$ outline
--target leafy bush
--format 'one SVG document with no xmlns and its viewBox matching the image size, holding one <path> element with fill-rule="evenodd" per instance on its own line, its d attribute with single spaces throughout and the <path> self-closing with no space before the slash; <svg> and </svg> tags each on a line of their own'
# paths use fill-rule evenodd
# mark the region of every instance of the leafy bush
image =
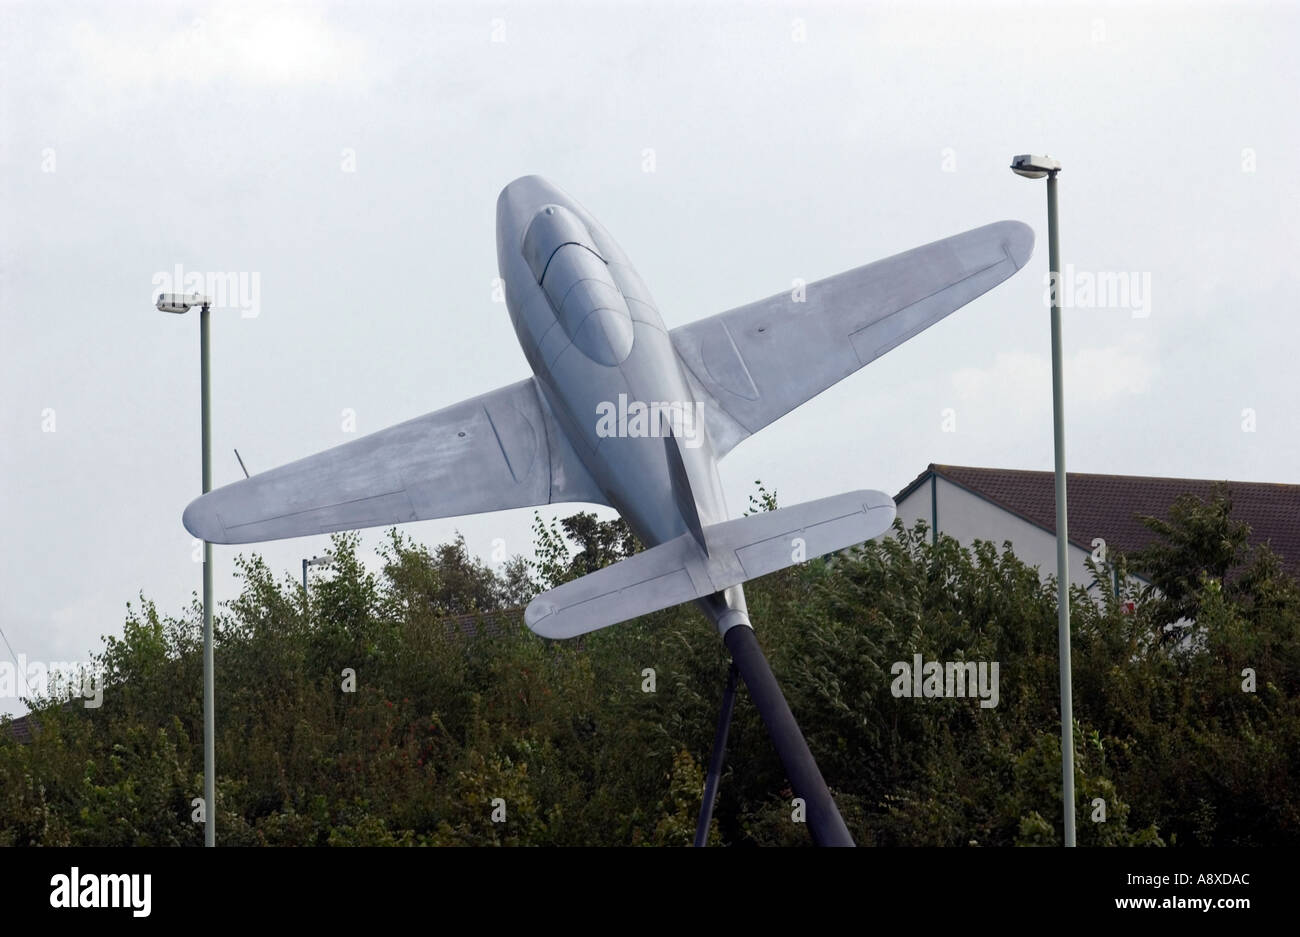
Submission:
<svg viewBox="0 0 1300 937">
<path fill-rule="evenodd" d="M 283 845 L 680 845 L 690 843 L 728 663 L 721 642 L 692 606 L 674 608 L 570 642 L 548 642 L 526 631 L 520 607 L 536 592 L 626 556 L 638 547 L 624 525 L 581 514 L 548 526 L 537 520 L 537 565 L 517 557 L 495 569 L 470 556 L 462 539 L 429 550 L 395 531 L 381 550 L 382 572 L 367 573 L 353 534 L 333 537 L 330 570 L 305 592 L 287 575 L 279 582 L 257 555 L 238 560 L 244 588 L 216 619 L 217 823 L 221 843 Z M 1039 845 L 1059 843 L 1061 806 L 1055 590 L 1009 551 L 984 542 L 969 550 L 919 524 L 885 540 L 775 574 L 746 586 L 760 639 L 858 843 L 877 845 Z M 1296 586 L 1266 549 L 1251 551 L 1222 501 L 1179 504 L 1146 555 L 1114 558 L 1120 569 L 1145 569 L 1156 590 L 1072 595 L 1078 836 L 1082 845 L 1300 843 L 1300 787 L 1292 773 L 1300 755 L 1300 609 Z M 166 617 L 144 599 L 97 656 L 107 681 L 102 708 L 89 710 L 60 699 L 32 700 L 33 739 L 22 745 L 0 727 L 0 844 L 199 845 L 194 798 L 202 796 L 201 609 Z M 764 729 L 741 687 L 713 831 L 714 843 L 807 844 L 806 828 L 791 822 L 791 791 Z M 999 661 L 1000 701 L 989 710 L 973 699 L 896 699 L 889 667 L 918 653 L 927 660 Z M 1171 615 L 1195 622 L 1181 640 L 1168 639 Z M 775 495 L 761 489 L 752 510 L 775 508 Z M 1255 673 L 1255 692 L 1242 692 L 1247 669 Z M 642 692 L 652 668 L 655 692 Z"/>
</svg>

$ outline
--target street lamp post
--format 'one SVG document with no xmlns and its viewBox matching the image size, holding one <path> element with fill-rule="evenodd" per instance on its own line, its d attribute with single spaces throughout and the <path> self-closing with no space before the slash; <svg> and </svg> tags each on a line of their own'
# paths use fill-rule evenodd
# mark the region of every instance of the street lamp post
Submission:
<svg viewBox="0 0 1300 937">
<path fill-rule="evenodd" d="M 1010 168 L 1019 175 L 1034 179 L 1046 177 L 1049 249 L 1053 393 L 1057 572 L 1058 586 L 1058 627 L 1064 838 L 1066 847 L 1075 847 L 1074 767 L 1068 553 L 1067 493 L 1064 439 L 1062 337 L 1059 293 L 1060 275 L 1057 199 L 1057 176 L 1061 169 L 1060 162 L 1047 156 L 1019 155 L 1013 158 Z"/>
<path fill-rule="evenodd" d="M 326 556 L 317 556 L 310 559 L 306 558 L 302 558 L 302 578 L 304 593 L 305 597 L 308 589 L 308 568 L 312 566 L 320 566 L 329 564 L 330 558 Z"/>
<path fill-rule="evenodd" d="M 211 543 L 204 540 L 203 565 L 203 686 L 205 847 L 215 847 L 215 764 L 214 669 L 212 601 L 213 584 Z M 197 293 L 187 294 L 162 294 L 157 301 L 159 311 L 183 314 L 196 305 L 200 307 L 200 343 L 202 487 L 205 494 L 211 490 L 209 329 L 210 299 Z"/>
</svg>

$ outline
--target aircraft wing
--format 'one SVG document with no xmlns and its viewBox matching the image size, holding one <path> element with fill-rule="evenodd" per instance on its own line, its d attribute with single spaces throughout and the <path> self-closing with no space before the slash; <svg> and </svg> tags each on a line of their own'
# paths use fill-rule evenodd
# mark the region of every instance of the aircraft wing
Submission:
<svg viewBox="0 0 1300 937">
<path fill-rule="evenodd" d="M 221 488 L 196 499 L 184 510 L 183 525 L 196 537 L 216 543 L 246 543 L 569 501 L 607 502 L 553 420 L 534 380 L 530 378 Z"/>
<path fill-rule="evenodd" d="M 969 231 L 806 285 L 803 302 L 785 292 L 672 330 L 671 338 L 694 389 L 702 394 L 705 421 L 719 458 L 754 433 L 1005 280 L 1024 265 L 1032 253 L 1034 234 L 1026 224 L 1005 220 Z"/>
</svg>

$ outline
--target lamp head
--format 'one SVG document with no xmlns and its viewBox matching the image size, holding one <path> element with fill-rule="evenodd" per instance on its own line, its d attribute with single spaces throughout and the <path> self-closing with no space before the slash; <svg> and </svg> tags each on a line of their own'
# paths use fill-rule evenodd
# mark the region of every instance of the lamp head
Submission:
<svg viewBox="0 0 1300 937">
<path fill-rule="evenodd" d="M 1027 178 L 1038 179 L 1061 170 L 1061 165 L 1059 161 L 1045 155 L 1038 155 L 1024 154 L 1013 157 L 1010 168 L 1016 173 Z"/>
<path fill-rule="evenodd" d="M 184 314 L 191 308 L 195 306 L 210 306 L 211 299 L 196 292 L 187 294 L 179 293 L 164 293 L 159 296 L 155 307 L 161 311 L 177 314 Z"/>
</svg>

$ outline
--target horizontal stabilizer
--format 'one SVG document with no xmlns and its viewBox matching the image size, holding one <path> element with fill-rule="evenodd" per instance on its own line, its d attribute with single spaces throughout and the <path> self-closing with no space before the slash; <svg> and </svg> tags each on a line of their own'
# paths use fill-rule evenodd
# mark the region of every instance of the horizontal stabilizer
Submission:
<svg viewBox="0 0 1300 937">
<path fill-rule="evenodd" d="M 860 490 L 704 527 L 705 551 L 690 532 L 537 596 L 524 611 L 528 628 L 547 638 L 570 638 L 681 603 L 696 600 L 797 563 L 867 541 L 887 531 L 895 518 L 895 502 L 881 491 Z"/>
</svg>

